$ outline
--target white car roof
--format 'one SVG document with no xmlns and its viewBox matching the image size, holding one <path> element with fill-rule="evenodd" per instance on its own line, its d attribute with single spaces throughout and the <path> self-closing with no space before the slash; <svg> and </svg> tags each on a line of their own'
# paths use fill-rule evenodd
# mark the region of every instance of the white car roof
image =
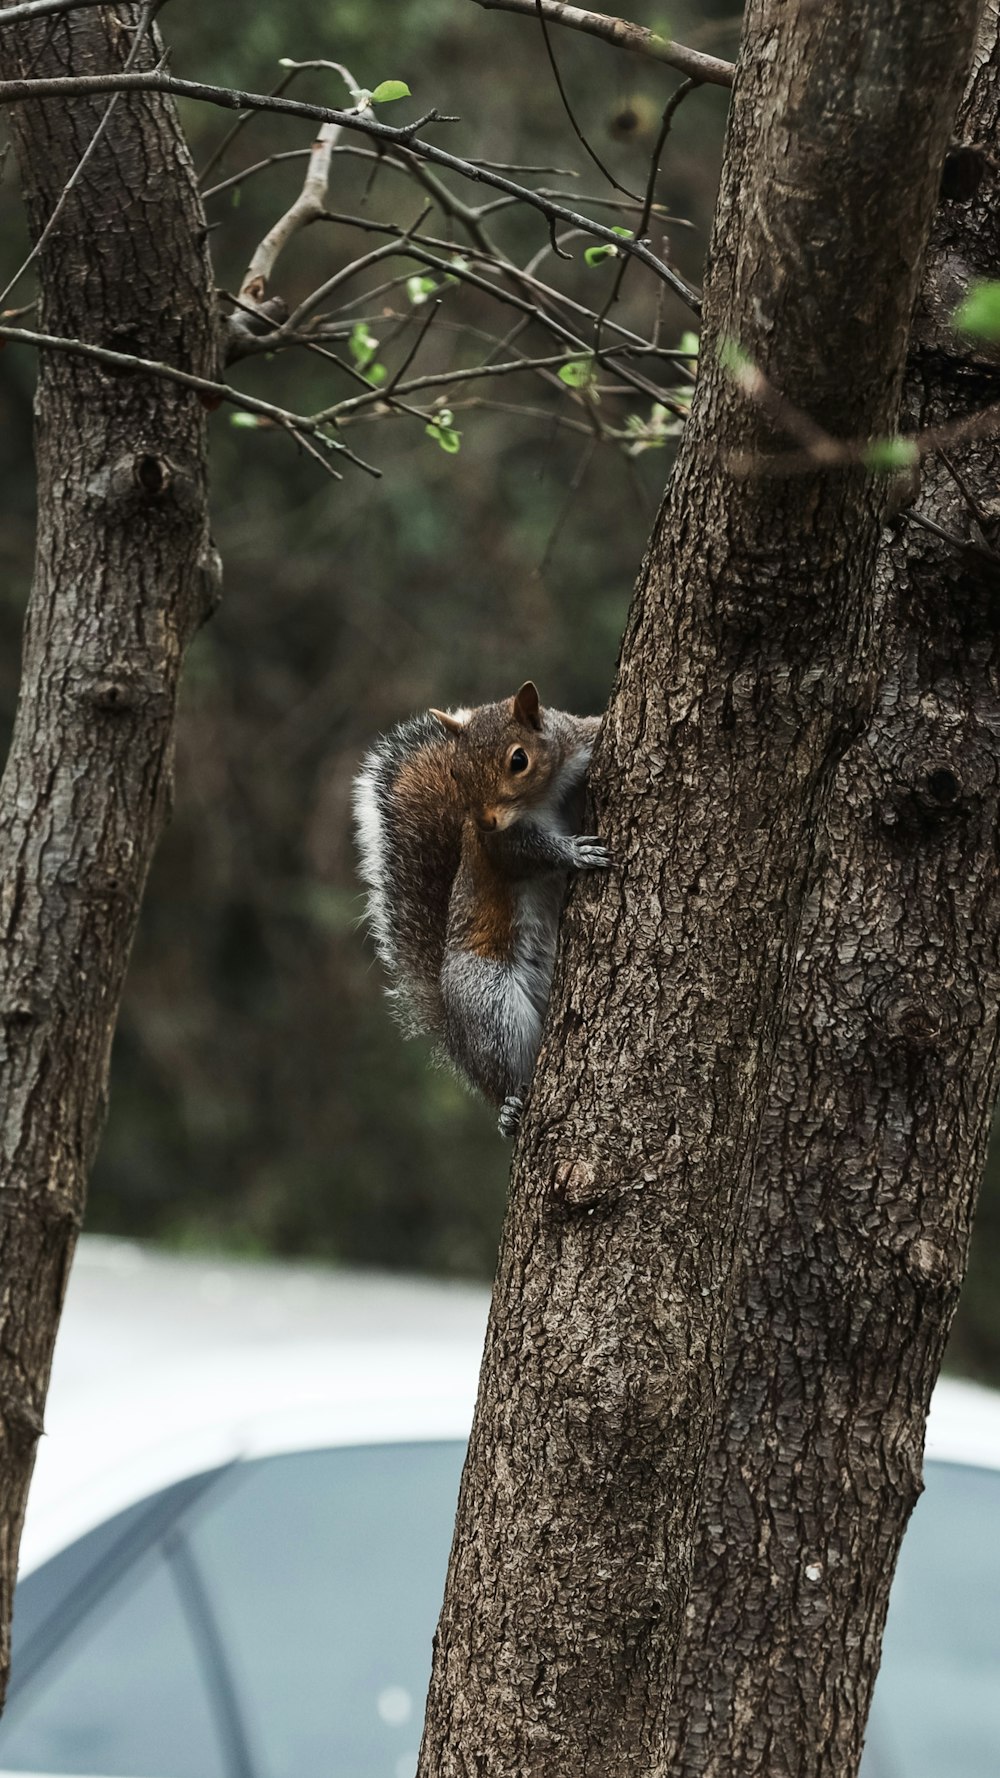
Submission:
<svg viewBox="0 0 1000 1778">
<path fill-rule="evenodd" d="M 466 1438 L 471 1422 L 490 1293 L 478 1286 L 329 1268 L 174 1256 L 117 1240 L 89 1236 L 80 1242 L 69 1285 L 21 1549 L 22 1575 L 116 1512 L 177 1480 L 234 1460 L 332 1445 Z M 927 1443 L 929 1457 L 1000 1468 L 1000 1395 L 971 1384 L 944 1379 L 935 1392 Z"/>
<path fill-rule="evenodd" d="M 23 1575 L 105 1518 L 177 1480 L 240 1458 L 343 1444 L 468 1437 L 490 1297 L 482 1287 L 307 1266 L 201 1259 L 163 1254 L 130 1242 L 91 1237 L 80 1241 L 68 1289 L 22 1541 L 20 1571 Z"/>
</svg>

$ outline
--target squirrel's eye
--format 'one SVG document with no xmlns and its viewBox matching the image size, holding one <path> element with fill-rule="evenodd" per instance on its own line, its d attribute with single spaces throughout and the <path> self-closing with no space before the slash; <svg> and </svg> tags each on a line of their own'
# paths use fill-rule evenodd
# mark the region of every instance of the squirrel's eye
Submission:
<svg viewBox="0 0 1000 1778">
<path fill-rule="evenodd" d="M 527 754 L 523 748 L 516 748 L 512 753 L 509 764 L 510 770 L 514 773 L 520 773 L 527 769 L 529 763 L 529 759 Z"/>
</svg>

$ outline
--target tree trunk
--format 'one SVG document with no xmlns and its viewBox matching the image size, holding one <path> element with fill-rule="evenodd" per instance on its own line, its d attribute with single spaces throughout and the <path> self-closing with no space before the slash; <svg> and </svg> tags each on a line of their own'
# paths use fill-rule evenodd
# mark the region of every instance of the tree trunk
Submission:
<svg viewBox="0 0 1000 1778">
<path fill-rule="evenodd" d="M 428 1703 L 421 1777 L 635 1778 L 665 1771 L 666 1700 L 687 1587 L 705 1447 L 722 1373 L 731 1281 L 747 1197 L 749 1167 L 816 830 L 838 758 L 869 717 L 876 661 L 872 580 L 886 485 L 855 470 L 790 477 L 762 473 L 776 438 L 725 367 L 749 358 L 801 412 L 845 437 L 893 430 L 909 322 L 947 139 L 974 35 L 976 0 L 858 0 L 837 9 L 752 0 L 734 95 L 707 288 L 699 391 L 628 621 L 618 681 L 593 776 L 599 823 L 619 863 L 613 879 L 574 894 L 539 1069 L 519 1147 Z M 757 474 L 737 474 L 738 460 L 756 454 Z"/>
<path fill-rule="evenodd" d="M 712 1778 L 848 1778 L 857 1770 L 896 1555 L 920 1483 L 925 1417 L 965 1265 L 968 1234 L 998 1082 L 1000 886 L 997 870 L 1000 710 L 1000 559 L 988 553 L 1000 540 L 1000 447 L 993 441 L 955 449 L 955 475 L 939 456 L 925 465 L 913 508 L 960 541 L 955 546 L 909 521 L 895 525 L 879 557 L 877 589 L 890 641 L 873 726 L 846 753 L 837 776 L 802 934 L 791 1003 L 758 1150 L 741 1294 L 730 1332 L 728 1379 L 708 1468 L 699 1547 L 675 1698 L 676 1742 L 672 1773 Z M 996 5 L 989 6 L 957 133 L 969 151 L 950 157 L 913 338 L 905 408 L 914 428 L 950 423 L 1000 396 L 1000 372 L 959 338 L 948 323 L 972 276 L 997 276 L 1000 178 L 994 159 L 971 145 L 995 142 L 1000 115 L 1000 48 Z M 961 486 L 984 508 L 978 521 Z"/>
<path fill-rule="evenodd" d="M 164 381 L 109 375 L 85 360 L 42 353 L 36 404 L 38 523 L 36 571 L 25 631 L 22 683 L 12 743 L 0 790 L 0 1268 L 0 1699 L 6 1682 L 17 1549 L 64 1287 L 104 1113 L 111 1037 L 146 873 L 168 806 L 176 686 L 184 648 L 216 597 L 215 559 L 206 526 L 205 414 L 194 395 Z M 201 205 L 172 101 L 123 96 L 40 255 L 41 326 L 48 331 L 134 352 L 211 376 L 214 366 L 214 311 Z M 96 8 L 26 26 L 0 24 L 0 72 L 6 78 L 89 72 L 123 64 L 141 7 Z M 108 101 L 86 99 L 19 105 L 11 119 L 32 231 L 37 238 L 93 135 Z M 135 65 L 151 68 L 160 52 L 151 39 Z"/>
</svg>

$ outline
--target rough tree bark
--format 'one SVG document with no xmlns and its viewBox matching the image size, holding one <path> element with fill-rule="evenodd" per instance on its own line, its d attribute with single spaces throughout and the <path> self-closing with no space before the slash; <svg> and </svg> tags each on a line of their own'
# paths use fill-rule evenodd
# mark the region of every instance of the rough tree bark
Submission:
<svg viewBox="0 0 1000 1778">
<path fill-rule="evenodd" d="M 909 521 L 892 527 L 880 556 L 877 581 L 890 644 L 872 728 L 847 751 L 837 774 L 804 925 L 792 997 L 758 1149 L 741 1294 L 731 1327 L 728 1380 L 707 1472 L 703 1520 L 675 1697 L 676 1741 L 671 1770 L 690 1778 L 808 1778 L 857 1770 L 897 1549 L 920 1486 L 925 1415 L 965 1266 L 970 1221 L 1000 1069 L 1000 879 L 997 868 L 1000 726 L 1000 555 L 1000 444 L 967 445 L 926 463 L 911 509 L 941 526 L 955 545 Z M 911 347 L 905 410 L 913 428 L 948 425 L 1000 397 L 1000 368 L 957 336 L 949 321 L 971 278 L 1000 276 L 1000 178 L 994 157 L 974 145 L 995 143 L 1000 116 L 1000 44 L 996 4 L 986 8 L 975 67 L 956 128 L 962 150 L 950 156 Z"/>
<path fill-rule="evenodd" d="M 217 568 L 207 529 L 204 412 L 193 394 L 163 381 L 109 375 L 83 360 L 42 353 L 36 405 L 39 524 L 35 576 L 24 638 L 23 677 L 12 745 L 0 789 L 0 1617 L 0 1701 L 6 1681 L 17 1548 L 63 1291 L 103 1117 L 111 1036 L 146 872 L 167 809 L 176 686 L 184 648 L 216 598 Z M 104 134 L 41 253 L 42 327 L 213 375 L 215 322 L 202 210 L 171 100 L 121 96 Z M 0 72 L 5 78 L 83 73 L 124 64 L 141 7 L 97 8 L 27 26 L 0 23 Z M 102 118 L 105 98 L 25 104 L 10 117 L 32 230 L 38 237 Z M 136 66 L 153 66 L 159 51 L 150 40 Z"/>
<path fill-rule="evenodd" d="M 974 36 L 975 0 L 861 0 L 833 9 L 778 0 L 752 0 L 734 95 L 707 288 L 699 391 L 635 599 L 594 778 L 598 823 L 618 858 L 618 874 L 572 898 L 544 1047 L 519 1149 L 428 1702 L 420 1778 L 473 1773 L 548 1778 L 632 1778 L 666 1771 L 666 1700 L 685 1599 L 704 1451 L 723 1365 L 726 1314 L 755 1136 L 816 828 L 838 757 L 867 721 L 874 689 L 873 574 L 885 486 L 855 470 L 795 477 L 734 475 L 734 457 L 773 448 L 773 435 L 714 357 L 733 339 L 797 407 L 831 432 L 854 438 L 893 429 L 911 314 L 945 148 Z"/>
</svg>

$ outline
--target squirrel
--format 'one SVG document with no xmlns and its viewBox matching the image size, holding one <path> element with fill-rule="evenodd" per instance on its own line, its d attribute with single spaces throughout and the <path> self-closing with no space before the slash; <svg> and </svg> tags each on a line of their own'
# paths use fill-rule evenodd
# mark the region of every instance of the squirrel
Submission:
<svg viewBox="0 0 1000 1778">
<path fill-rule="evenodd" d="M 368 891 L 368 917 L 378 956 L 391 979 L 388 993 L 407 1034 L 430 1033 L 459 1073 L 499 1109 L 500 1134 L 514 1134 L 535 1062 L 553 974 L 560 909 L 569 872 L 609 869 L 612 859 L 599 838 L 577 832 L 582 813 L 583 783 L 601 719 L 541 708 L 536 687 L 529 680 L 508 700 L 467 709 L 429 711 L 396 726 L 369 750 L 354 781 L 353 798 L 361 874 Z"/>
</svg>

